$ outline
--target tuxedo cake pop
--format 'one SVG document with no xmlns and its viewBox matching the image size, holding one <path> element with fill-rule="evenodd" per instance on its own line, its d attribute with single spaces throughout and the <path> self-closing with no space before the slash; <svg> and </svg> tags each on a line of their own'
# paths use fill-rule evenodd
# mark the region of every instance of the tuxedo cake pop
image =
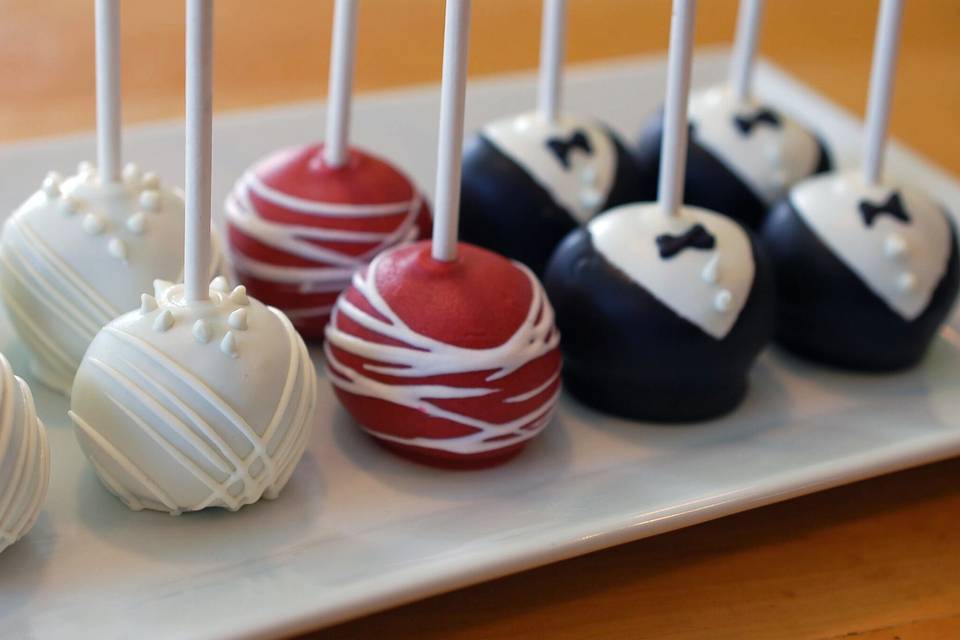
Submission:
<svg viewBox="0 0 960 640">
<path fill-rule="evenodd" d="M 565 387 L 592 408 L 631 418 L 667 422 L 702 420 L 729 412 L 740 403 L 747 389 L 749 369 L 773 333 L 775 293 L 769 264 L 753 236 L 733 219 L 700 208 L 680 205 L 686 125 L 685 114 L 692 42 L 693 1 L 675 0 L 671 37 L 663 163 L 658 202 L 620 206 L 597 217 L 582 229 L 573 232 L 559 245 L 546 270 L 545 283 L 563 339 Z"/>
<path fill-rule="evenodd" d="M 353 285 L 340 296 L 326 331 L 325 350 L 328 374 L 339 400 L 363 430 L 385 446 L 406 457 L 432 465 L 462 468 L 493 465 L 513 456 L 548 425 L 560 394 L 560 356 L 553 312 L 540 283 L 528 268 L 484 249 L 456 241 L 457 211 L 469 0 L 447 0 L 437 186 L 437 211 L 432 242 L 420 242 L 386 251 L 353 278 Z"/>
<path fill-rule="evenodd" d="M 154 295 L 142 294 L 140 308 L 116 319 L 101 330 L 88 348 L 74 381 L 69 414 L 81 447 L 104 485 L 132 510 L 151 509 L 176 514 L 213 507 L 235 510 L 264 498 L 274 499 L 285 486 L 304 451 L 310 435 L 316 399 L 315 370 L 302 339 L 284 315 L 248 296 L 242 284 L 231 290 L 222 276 L 209 284 L 204 267 L 210 252 L 210 215 L 212 0 L 187 0 L 187 87 L 185 284 L 155 283 Z"/>
<path fill-rule="evenodd" d="M 689 103 L 689 136 L 684 191 L 684 202 L 725 214 L 755 229 L 760 225 L 769 207 L 783 196 L 791 185 L 813 174 L 828 171 L 832 165 L 830 155 L 823 141 L 794 119 L 772 106 L 757 99 L 751 90 L 753 65 L 763 0 L 742 0 L 738 31 L 729 82 L 694 94 Z M 663 118 L 660 112 L 650 122 L 642 133 L 635 151 L 636 162 L 646 188 L 645 199 L 654 197 L 659 171 Z"/>
<path fill-rule="evenodd" d="M 493 250 L 525 264 L 540 275 L 553 250 L 566 234 L 606 208 L 638 200 L 642 194 L 639 178 L 627 149 L 612 131 L 599 123 L 563 113 L 560 106 L 565 0 L 545 0 L 541 49 L 539 105 L 537 110 L 497 120 L 485 126 L 467 142 L 464 154 L 461 203 L 461 235 L 464 240 Z"/>
<path fill-rule="evenodd" d="M 335 11 L 326 142 L 281 150 L 254 164 L 237 182 L 225 204 L 228 257 L 237 278 L 251 294 L 284 311 L 305 338 L 321 338 L 336 296 L 347 286 L 354 271 L 363 266 L 384 249 L 430 235 L 430 213 L 426 200 L 408 176 L 384 159 L 347 145 L 356 25 L 357 0 L 337 0 Z"/>
<path fill-rule="evenodd" d="M 181 192 L 161 183 L 157 175 L 129 163 L 121 170 L 119 116 L 118 1 L 97 2 L 98 167 L 86 162 L 80 164 L 76 174 L 65 178 L 54 171 L 45 176 L 39 189 L 5 222 L 0 248 L 0 292 L 17 333 L 31 352 L 31 371 L 44 384 L 67 394 L 84 351 L 101 326 L 133 307 L 138 294 L 150 287 L 154 278 L 179 279 L 183 260 L 184 209 Z M 216 253 L 211 258 L 210 271 L 217 269 Z"/>
<path fill-rule="evenodd" d="M 37 416 L 31 392 L 26 383 L 14 374 L 7 359 L 0 353 L 0 552 L 23 537 L 34 525 L 44 500 L 49 482 L 50 468 L 50 454 L 44 427 Z"/>
<path fill-rule="evenodd" d="M 763 238 L 773 262 L 780 295 L 777 339 L 786 347 L 799 354 L 831 365 L 862 370 L 897 370 L 914 364 L 924 356 L 941 323 L 947 318 L 958 293 L 957 237 L 953 222 L 937 202 L 916 188 L 883 177 L 883 160 L 902 8 L 901 0 L 884 0 L 881 6 L 868 106 L 863 170 L 838 172 L 812 178 L 795 186 L 773 210 L 763 228 Z"/>
</svg>

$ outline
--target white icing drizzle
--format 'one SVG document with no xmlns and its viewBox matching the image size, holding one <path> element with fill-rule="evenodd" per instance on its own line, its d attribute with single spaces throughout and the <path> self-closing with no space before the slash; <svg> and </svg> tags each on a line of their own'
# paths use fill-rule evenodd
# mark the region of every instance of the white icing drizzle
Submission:
<svg viewBox="0 0 960 640">
<path fill-rule="evenodd" d="M 674 216 L 667 216 L 655 202 L 616 207 L 591 221 L 588 227 L 594 247 L 607 261 L 681 317 L 693 323 L 715 339 L 723 339 L 735 324 L 752 288 L 755 272 L 755 266 L 749 238 L 740 226 L 728 218 L 700 208 L 685 206 Z M 688 248 L 669 258 L 661 258 L 655 238 L 663 234 L 680 235 L 696 224 L 701 224 L 715 239 L 715 248 L 707 250 Z"/>
<path fill-rule="evenodd" d="M 101 185 L 92 166 L 84 165 L 78 175 L 65 179 L 49 174 L 42 189 L 29 198 L 6 222 L 0 247 L 0 290 L 16 330 L 31 352 L 33 372 L 46 384 L 67 394 L 83 353 L 99 328 L 130 307 L 155 276 L 177 279 L 182 268 L 183 206 L 179 193 L 151 181 L 157 211 L 148 213 L 139 210 L 142 191 L 138 171 L 126 170 L 127 179 L 121 184 Z M 215 250 L 213 271 L 220 258 Z"/>
<path fill-rule="evenodd" d="M 754 99 L 744 102 L 738 101 L 727 86 L 717 86 L 692 95 L 689 106 L 689 117 L 696 142 L 709 150 L 717 157 L 754 192 L 756 196 L 769 205 L 785 195 L 790 186 L 813 173 L 819 161 L 819 147 L 813 135 L 794 120 L 777 110 L 781 122 L 779 128 L 757 123 L 747 136 L 742 134 L 733 121 L 737 115 L 750 116 L 765 106 Z"/>
<path fill-rule="evenodd" d="M 889 184 L 868 186 L 857 171 L 816 176 L 799 184 L 790 191 L 790 200 L 800 217 L 827 248 L 896 313 L 909 321 L 921 315 L 928 305 L 937 286 L 945 273 L 951 250 L 951 235 L 948 221 L 938 204 L 914 189 Z M 905 223 L 889 215 L 876 216 L 870 226 L 866 225 L 859 209 L 860 202 L 865 200 L 875 205 L 886 202 L 893 192 L 898 191 L 910 221 Z"/>
<path fill-rule="evenodd" d="M 348 204 L 310 201 L 281 192 L 266 185 L 250 170 L 238 181 L 225 203 L 226 220 L 240 232 L 282 252 L 310 261 L 311 266 L 294 266 L 264 262 L 245 255 L 234 247 L 229 250 L 228 258 L 237 273 L 247 273 L 258 279 L 296 288 L 301 294 L 339 292 L 348 286 L 352 274 L 384 249 L 418 239 L 417 216 L 423 203 L 422 196 L 416 192 L 412 200 L 381 204 Z M 356 231 L 326 228 L 320 226 L 277 223 L 263 217 L 251 199 L 251 195 L 296 214 L 361 220 L 372 217 L 395 216 L 399 219 L 391 232 Z M 324 306 L 283 310 L 293 319 L 327 315 L 332 307 Z M 345 243 L 370 245 L 362 254 L 354 255 L 316 243 L 330 244 Z"/>
<path fill-rule="evenodd" d="M 325 354 L 331 382 L 339 388 L 352 394 L 379 399 L 473 428 L 470 434 L 452 438 L 402 438 L 385 433 L 373 425 L 360 425 L 369 433 L 378 438 L 402 444 L 468 455 L 504 448 L 534 438 L 549 422 L 560 394 L 560 387 L 548 395 L 547 391 L 558 379 L 556 374 L 534 388 L 505 399 L 504 403 L 517 403 L 543 396 L 542 400 L 531 412 L 505 423 L 493 423 L 442 408 L 432 400 L 482 397 L 500 392 L 496 382 L 556 348 L 559 343 L 559 334 L 554 325 L 554 313 L 539 282 L 527 268 L 518 264 L 530 282 L 532 296 L 530 308 L 524 320 L 513 335 L 501 345 L 485 349 L 464 348 L 437 340 L 416 332 L 403 321 L 381 296 L 376 285 L 376 273 L 383 256 L 375 258 L 365 273 L 358 272 L 353 278 L 353 285 L 382 319 L 361 310 L 342 296 L 338 299 L 332 318 L 326 329 Z M 365 371 L 403 378 L 417 378 L 468 373 L 478 371 L 493 371 L 485 379 L 491 385 L 482 387 L 463 387 L 441 384 L 392 384 L 374 380 Z M 372 342 L 342 330 L 337 325 L 337 316 L 341 313 L 369 330 L 402 343 L 397 346 Z M 378 364 L 365 363 L 361 372 L 346 365 L 334 356 L 331 346 Z"/>
<path fill-rule="evenodd" d="M 50 468 L 50 455 L 45 430 L 36 413 L 33 399 L 27 384 L 14 375 L 6 358 L 0 353 L 0 552 L 18 540 L 32 528 L 40 512 L 49 482 Z"/>
<path fill-rule="evenodd" d="M 615 146 L 606 130 L 596 123 L 563 115 L 555 122 L 547 122 L 539 112 L 534 111 L 488 123 L 482 130 L 482 135 L 519 166 L 563 207 L 567 210 L 578 223 L 583 224 L 598 213 L 607 200 L 614 183 L 617 169 L 617 155 Z M 583 131 L 592 150 L 589 154 L 579 148 L 571 150 L 567 156 L 569 167 L 564 167 L 547 143 L 551 138 L 568 139 L 578 131 Z"/>
<path fill-rule="evenodd" d="M 234 510 L 263 498 L 277 497 L 304 451 L 311 429 L 316 399 L 316 376 L 305 345 L 283 313 L 251 300 L 243 310 L 250 322 L 243 341 L 227 321 L 240 308 L 229 296 L 211 288 L 211 303 L 192 308 L 182 301 L 182 284 L 164 289 L 157 309 L 127 313 L 103 329 L 91 346 L 78 373 L 70 410 L 82 447 L 106 486 L 132 510 L 147 508 L 177 514 L 216 506 Z M 171 320 L 161 333 L 156 328 L 156 319 L 165 315 Z M 207 340 L 195 340 L 196 327 L 202 322 Z"/>
</svg>

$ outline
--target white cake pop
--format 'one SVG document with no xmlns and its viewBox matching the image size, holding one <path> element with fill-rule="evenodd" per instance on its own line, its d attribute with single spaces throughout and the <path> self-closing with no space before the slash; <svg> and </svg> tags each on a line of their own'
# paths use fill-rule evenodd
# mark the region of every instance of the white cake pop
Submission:
<svg viewBox="0 0 960 640">
<path fill-rule="evenodd" d="M 120 135 L 118 17 L 118 0 L 97 1 L 97 100 L 99 168 L 81 162 L 77 174 L 66 179 L 51 171 L 37 190 L 6 222 L 0 242 L 0 290 L 16 330 L 31 352 L 31 370 L 43 383 L 64 393 L 69 391 L 73 376 L 90 341 L 103 324 L 129 310 L 139 294 L 149 289 L 154 278 L 177 280 L 181 278 L 184 213 L 183 198 L 178 191 L 162 185 L 156 173 L 142 171 L 133 163 L 120 170 Z M 218 261 L 214 256 L 210 263 L 211 277 Z"/>
<path fill-rule="evenodd" d="M 50 469 L 50 455 L 45 430 L 36 413 L 31 392 L 26 383 L 14 374 L 6 358 L 0 353 L 0 552 L 24 536 L 35 523 L 48 488 Z"/>
<path fill-rule="evenodd" d="M 185 285 L 157 281 L 154 296 L 143 294 L 140 309 L 119 317 L 102 329 L 87 350 L 74 382 L 70 413 L 81 445 L 105 486 L 133 510 L 149 508 L 174 514 L 216 506 L 234 510 L 263 498 L 274 498 L 287 483 L 308 442 L 316 400 L 315 371 L 304 344 L 285 315 L 248 297 L 242 285 L 230 291 L 224 278 L 215 278 L 208 288 L 204 268 L 210 256 L 211 72 L 212 0 L 189 0 L 187 16 L 187 219 L 184 252 Z"/>
</svg>

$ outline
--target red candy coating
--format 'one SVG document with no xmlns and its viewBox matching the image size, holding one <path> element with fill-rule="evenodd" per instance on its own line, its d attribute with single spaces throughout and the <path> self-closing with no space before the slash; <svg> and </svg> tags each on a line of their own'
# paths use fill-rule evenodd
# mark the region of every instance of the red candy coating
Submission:
<svg viewBox="0 0 960 640">
<path fill-rule="evenodd" d="M 336 296 L 349 284 L 351 273 L 388 247 L 430 235 L 430 209 L 409 178 L 385 161 L 361 150 L 351 149 L 347 165 L 333 169 L 324 163 L 321 144 L 280 150 L 257 163 L 240 178 L 226 202 L 226 228 L 230 260 L 239 281 L 258 299 L 287 313 L 298 330 L 307 338 L 321 338 Z"/>
<path fill-rule="evenodd" d="M 430 256 L 430 242 L 420 242 L 384 252 L 342 295 L 327 331 L 327 368 L 338 398 L 358 423 L 384 445 L 405 456 L 434 465 L 470 468 L 500 463 L 516 454 L 549 422 L 559 393 L 561 358 L 552 310 L 540 285 L 528 270 L 490 251 L 461 242 L 456 262 L 438 262 Z M 370 370 L 371 365 L 391 370 Z"/>
</svg>

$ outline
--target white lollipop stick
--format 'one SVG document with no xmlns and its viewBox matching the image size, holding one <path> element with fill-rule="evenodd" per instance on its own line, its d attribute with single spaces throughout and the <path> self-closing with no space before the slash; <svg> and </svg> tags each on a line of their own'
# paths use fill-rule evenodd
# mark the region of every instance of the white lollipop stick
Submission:
<svg viewBox="0 0 960 640">
<path fill-rule="evenodd" d="M 432 257 L 439 261 L 454 261 L 457 256 L 457 246 L 463 133 L 468 44 L 471 0 L 447 0 L 446 9 L 439 128 L 438 161 L 436 184 L 436 206 L 432 242 Z"/>
<path fill-rule="evenodd" d="M 192 302 L 208 300 L 209 272 L 211 249 L 210 231 L 211 201 L 212 77 L 212 21 L 213 0 L 187 0 L 186 21 L 186 114 L 185 237 L 184 268 L 186 300 Z"/>
<path fill-rule="evenodd" d="M 119 181 L 121 176 L 121 139 L 120 128 L 121 110 L 120 99 L 119 0 L 96 0 L 95 7 L 96 91 L 98 164 L 102 182 L 114 183 Z"/>
<path fill-rule="evenodd" d="M 562 79 L 565 45 L 566 23 L 566 0 L 544 0 L 542 12 L 542 28 L 541 32 L 538 107 L 541 116 L 548 122 L 555 122 L 559 116 L 561 108 Z"/>
<path fill-rule="evenodd" d="M 744 101 L 750 97 L 752 85 L 752 76 L 765 0 L 741 0 L 739 7 L 737 28 L 730 70 L 730 86 L 735 98 L 739 101 Z"/>
<path fill-rule="evenodd" d="M 671 25 L 664 118 L 658 191 L 658 199 L 662 209 L 669 215 L 677 215 L 682 202 L 687 147 L 688 123 L 687 108 L 690 80 L 696 0 L 674 0 Z"/>
<path fill-rule="evenodd" d="M 902 0 L 882 0 L 875 39 L 867 109 L 863 175 L 866 184 L 875 185 L 881 180 L 888 127 L 896 64 L 899 46 L 903 3 Z"/>
<path fill-rule="evenodd" d="M 326 139 L 324 149 L 324 159 L 330 167 L 340 167 L 346 163 L 348 156 L 348 142 L 355 53 L 357 0 L 336 0 L 334 12 L 334 23 L 331 50 Z"/>
</svg>

